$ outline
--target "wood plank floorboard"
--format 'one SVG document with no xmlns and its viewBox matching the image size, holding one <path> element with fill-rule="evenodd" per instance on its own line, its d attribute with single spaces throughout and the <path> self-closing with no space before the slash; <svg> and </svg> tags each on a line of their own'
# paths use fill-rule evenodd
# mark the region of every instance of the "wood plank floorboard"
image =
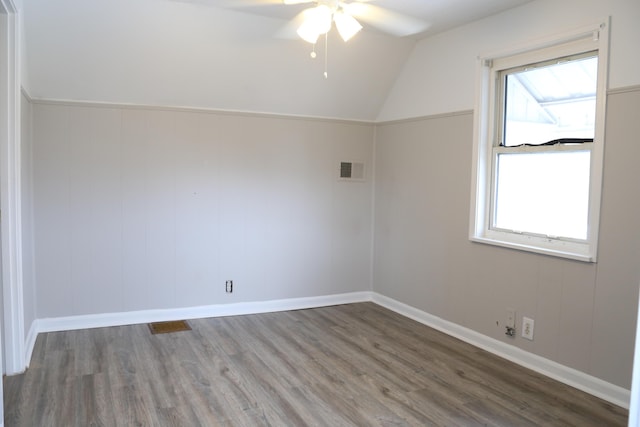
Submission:
<svg viewBox="0 0 640 427">
<path fill-rule="evenodd" d="M 333 426 L 626 426 L 628 411 L 490 354 L 372 303 L 360 303 L 297 311 L 191 320 L 192 331 L 152 335 L 146 325 L 139 325 L 39 334 L 30 367 L 24 374 L 4 378 L 4 426 Z"/>
</svg>

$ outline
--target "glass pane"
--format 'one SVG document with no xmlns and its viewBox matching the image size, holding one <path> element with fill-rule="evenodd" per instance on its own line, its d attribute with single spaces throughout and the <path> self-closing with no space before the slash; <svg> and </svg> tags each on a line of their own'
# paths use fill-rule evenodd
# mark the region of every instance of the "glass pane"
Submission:
<svg viewBox="0 0 640 427">
<path fill-rule="evenodd" d="M 496 192 L 495 227 L 504 229 L 553 236 L 587 240 L 589 189 L 590 151 L 563 151 L 558 152 L 502 154 L 498 155 L 498 175 Z"/>
<path fill-rule="evenodd" d="M 506 83 L 504 141 L 504 146 L 516 146 L 524 144 L 537 145 L 558 139 L 567 138 L 594 139 L 594 132 L 598 57 L 589 57 L 506 74 Z"/>
</svg>

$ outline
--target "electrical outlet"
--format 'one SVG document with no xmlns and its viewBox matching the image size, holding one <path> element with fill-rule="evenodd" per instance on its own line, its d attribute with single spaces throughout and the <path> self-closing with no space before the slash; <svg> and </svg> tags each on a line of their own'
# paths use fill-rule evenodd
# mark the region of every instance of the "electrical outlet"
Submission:
<svg viewBox="0 0 640 427">
<path fill-rule="evenodd" d="M 233 280 L 227 280 L 225 284 L 225 292 L 228 293 L 232 293 L 233 291 Z"/>
<path fill-rule="evenodd" d="M 523 317 L 522 324 L 522 337 L 529 340 L 533 340 L 534 332 L 534 320 L 526 317 Z"/>
</svg>

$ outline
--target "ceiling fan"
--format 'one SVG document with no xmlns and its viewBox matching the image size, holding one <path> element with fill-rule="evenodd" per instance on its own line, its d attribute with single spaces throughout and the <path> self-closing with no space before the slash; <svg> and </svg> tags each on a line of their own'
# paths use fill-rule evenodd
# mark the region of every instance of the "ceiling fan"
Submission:
<svg viewBox="0 0 640 427">
<path fill-rule="evenodd" d="M 345 42 L 349 40 L 360 31 L 363 27 L 356 17 L 388 33 L 399 36 L 406 36 L 424 31 L 429 26 L 424 21 L 370 4 L 368 0 L 355 0 L 351 2 L 336 0 L 281 0 L 286 5 L 310 4 L 314 5 L 302 12 L 302 23 L 298 28 L 296 32 L 302 39 L 314 45 L 313 49 L 310 55 L 312 59 L 316 58 L 315 45 L 318 39 L 323 34 L 326 38 L 334 23 L 339 34 Z M 325 65 L 324 78 L 328 77 L 327 69 L 328 43 L 325 42 Z"/>
<path fill-rule="evenodd" d="M 320 35 L 328 33 L 334 23 L 338 32 L 343 40 L 347 41 L 360 31 L 363 27 L 358 20 L 359 19 L 387 33 L 398 36 L 406 36 L 422 32 L 428 27 L 427 23 L 419 19 L 373 5 L 367 0 L 357 0 L 349 2 L 338 0 L 281 0 L 286 5 L 312 4 L 313 6 L 303 11 L 303 21 L 296 33 L 304 40 L 310 43 L 315 44 Z"/>
<path fill-rule="evenodd" d="M 316 58 L 316 43 L 321 36 L 325 35 L 324 52 L 325 67 L 324 75 L 327 79 L 328 35 L 334 24 L 343 41 L 347 41 L 363 29 L 362 22 L 383 32 L 394 36 L 403 37 L 421 33 L 431 25 L 421 19 L 372 4 L 377 0 L 171 0 L 181 2 L 212 4 L 224 8 L 243 10 L 260 15 L 281 18 L 289 18 L 290 22 L 279 34 L 279 38 L 288 38 L 295 35 L 292 30 L 297 27 L 296 33 L 299 37 L 313 45 L 313 49 L 310 55 L 312 59 Z M 292 20 L 287 10 L 299 12 Z M 299 7 L 307 5 L 311 6 L 301 11 Z M 270 11 L 266 12 L 263 8 L 269 7 Z M 394 4 L 393 0 L 387 3 Z"/>
</svg>

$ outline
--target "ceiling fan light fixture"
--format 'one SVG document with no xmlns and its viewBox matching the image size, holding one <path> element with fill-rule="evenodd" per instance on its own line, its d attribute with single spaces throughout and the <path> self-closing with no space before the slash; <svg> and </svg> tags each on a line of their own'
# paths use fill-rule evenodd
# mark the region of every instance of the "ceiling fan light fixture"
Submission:
<svg viewBox="0 0 640 427">
<path fill-rule="evenodd" d="M 316 43 L 319 36 L 326 33 L 331 29 L 332 21 L 332 10 L 327 6 L 322 4 L 306 11 L 304 21 L 297 31 L 298 35 L 304 40 L 310 43 Z"/>
<path fill-rule="evenodd" d="M 352 16 L 348 14 L 342 10 L 337 10 L 334 14 L 333 18 L 337 29 L 342 39 L 346 42 L 350 39 L 356 34 L 363 28 L 361 24 Z"/>
<path fill-rule="evenodd" d="M 303 40 L 312 44 L 315 44 L 320 34 L 312 23 L 308 21 L 306 21 L 297 29 L 297 33 Z"/>
</svg>

